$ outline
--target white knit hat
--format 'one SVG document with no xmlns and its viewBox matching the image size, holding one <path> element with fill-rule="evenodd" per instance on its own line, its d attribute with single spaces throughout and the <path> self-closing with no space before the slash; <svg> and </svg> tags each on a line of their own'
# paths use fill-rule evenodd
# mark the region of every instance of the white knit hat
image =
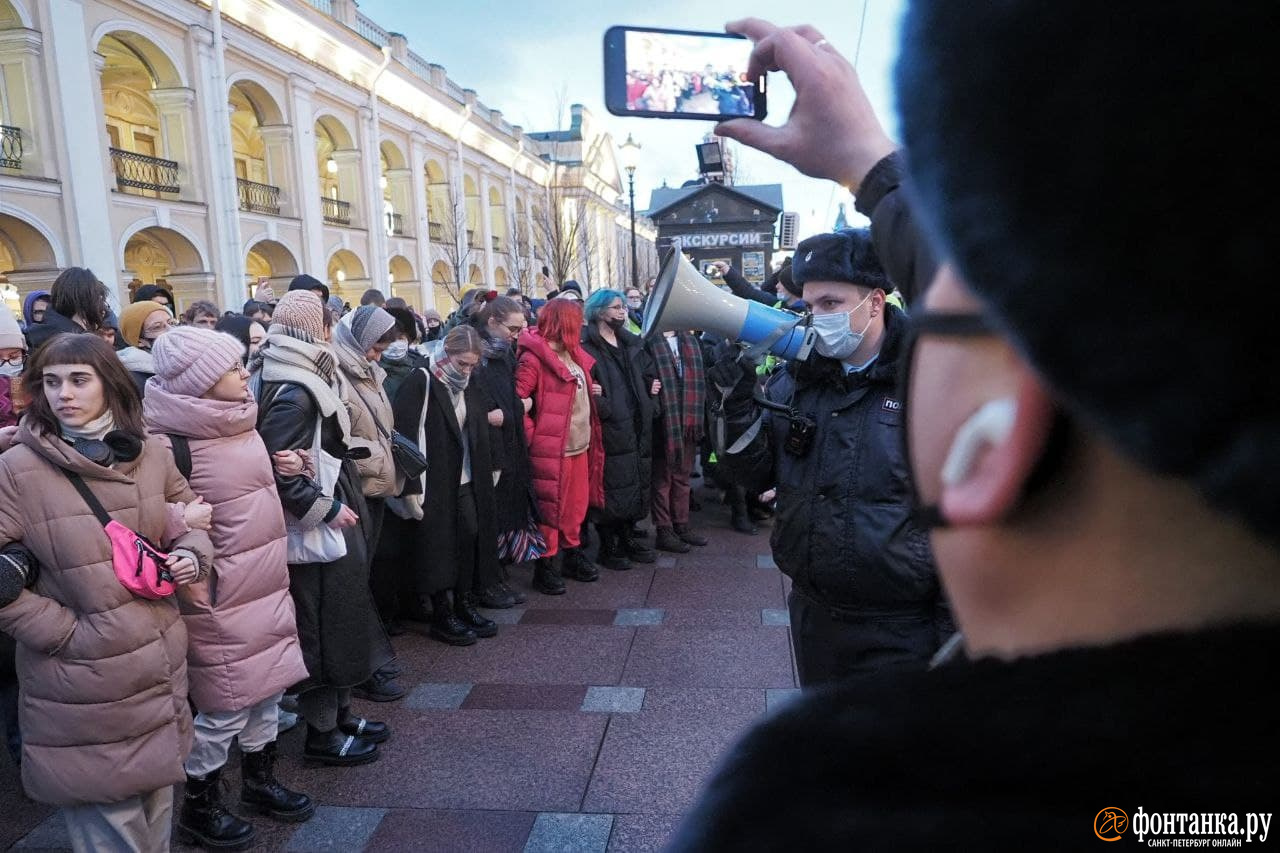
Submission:
<svg viewBox="0 0 1280 853">
<path fill-rule="evenodd" d="M 7 306 L 0 305 L 0 349 L 18 348 L 26 350 L 27 346 L 26 340 L 20 329 L 16 318 Z"/>
<path fill-rule="evenodd" d="M 162 388 L 174 394 L 199 397 L 208 391 L 234 367 L 241 366 L 244 347 L 240 341 L 231 335 L 195 326 L 179 326 L 156 338 L 152 348 L 156 375 Z"/>
</svg>

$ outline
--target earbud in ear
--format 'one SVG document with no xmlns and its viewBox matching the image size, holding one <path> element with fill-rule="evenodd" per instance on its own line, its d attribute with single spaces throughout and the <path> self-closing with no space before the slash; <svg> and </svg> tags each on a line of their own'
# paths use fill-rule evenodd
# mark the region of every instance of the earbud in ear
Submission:
<svg viewBox="0 0 1280 853">
<path fill-rule="evenodd" d="M 988 447 L 1003 444 L 1011 434 L 1017 414 L 1017 404 L 1011 396 L 988 401 L 963 423 L 957 432 L 940 473 L 942 484 L 949 486 L 959 485 L 968 478 L 982 450 Z"/>
</svg>

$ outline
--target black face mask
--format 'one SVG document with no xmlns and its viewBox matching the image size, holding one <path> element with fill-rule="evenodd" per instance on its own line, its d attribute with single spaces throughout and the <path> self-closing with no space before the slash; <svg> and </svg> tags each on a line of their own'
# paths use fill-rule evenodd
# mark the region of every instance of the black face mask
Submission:
<svg viewBox="0 0 1280 853">
<path fill-rule="evenodd" d="M 610 317 L 605 320 L 608 326 L 616 331 L 622 329 L 625 325 L 625 318 Z"/>
</svg>

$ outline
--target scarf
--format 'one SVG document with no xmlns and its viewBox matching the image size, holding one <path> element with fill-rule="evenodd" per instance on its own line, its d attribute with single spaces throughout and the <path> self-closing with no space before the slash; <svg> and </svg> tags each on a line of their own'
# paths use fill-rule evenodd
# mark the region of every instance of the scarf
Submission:
<svg viewBox="0 0 1280 853">
<path fill-rule="evenodd" d="M 470 378 L 469 374 L 463 374 L 457 367 L 452 364 L 451 359 L 441 352 L 432 362 L 432 372 L 434 377 L 445 384 L 455 398 L 467 388 Z"/>
<path fill-rule="evenodd" d="M 102 415 L 78 428 L 73 428 L 61 425 L 61 433 L 64 438 L 71 441 L 78 440 L 100 440 L 115 428 L 114 417 L 109 406 Z"/>
<path fill-rule="evenodd" d="M 482 362 L 487 364 L 489 361 L 502 358 L 510 350 L 512 341 L 505 339 L 499 339 L 491 337 L 486 329 L 482 329 L 481 334 L 483 345 L 482 358 Z"/>
<path fill-rule="evenodd" d="M 303 332 L 273 324 L 272 328 L 278 330 L 268 334 L 264 345 L 257 353 L 262 365 L 256 376 L 256 382 L 280 382 L 297 384 L 305 388 L 314 400 L 322 416 L 337 416 L 344 443 L 350 439 L 351 427 L 349 414 L 340 394 L 342 379 L 333 355 L 325 345 L 316 342 Z"/>
<path fill-rule="evenodd" d="M 666 338 L 655 339 L 650 347 L 662 387 L 658 398 L 668 459 L 681 460 L 685 442 L 699 442 L 703 435 L 705 382 L 701 350 L 695 338 L 687 333 L 677 333 L 680 363 L 679 367 Z"/>
</svg>

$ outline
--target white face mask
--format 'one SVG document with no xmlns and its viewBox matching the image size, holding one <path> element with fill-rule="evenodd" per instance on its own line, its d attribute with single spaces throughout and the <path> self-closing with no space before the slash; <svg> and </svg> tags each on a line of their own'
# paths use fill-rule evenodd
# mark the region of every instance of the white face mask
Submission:
<svg viewBox="0 0 1280 853">
<path fill-rule="evenodd" d="M 0 362 L 0 376 L 7 377 L 15 377 L 21 374 L 25 367 L 24 363 L 13 364 L 8 362 Z"/>
<path fill-rule="evenodd" d="M 820 355 L 838 360 L 842 360 L 852 355 L 860 346 L 871 323 L 871 317 L 861 332 L 853 332 L 850 326 L 852 316 L 870 297 L 870 292 L 855 308 L 848 312 L 819 315 L 813 315 L 812 325 L 817 335 L 815 349 Z"/>
<path fill-rule="evenodd" d="M 633 298 L 627 300 L 629 307 L 634 310 L 638 310 L 642 307 L 643 303 L 642 299 L 637 298 Z"/>
<path fill-rule="evenodd" d="M 409 349 L 409 344 L 407 340 L 400 339 L 387 346 L 382 357 L 394 360 L 402 360 L 407 356 Z"/>
</svg>

